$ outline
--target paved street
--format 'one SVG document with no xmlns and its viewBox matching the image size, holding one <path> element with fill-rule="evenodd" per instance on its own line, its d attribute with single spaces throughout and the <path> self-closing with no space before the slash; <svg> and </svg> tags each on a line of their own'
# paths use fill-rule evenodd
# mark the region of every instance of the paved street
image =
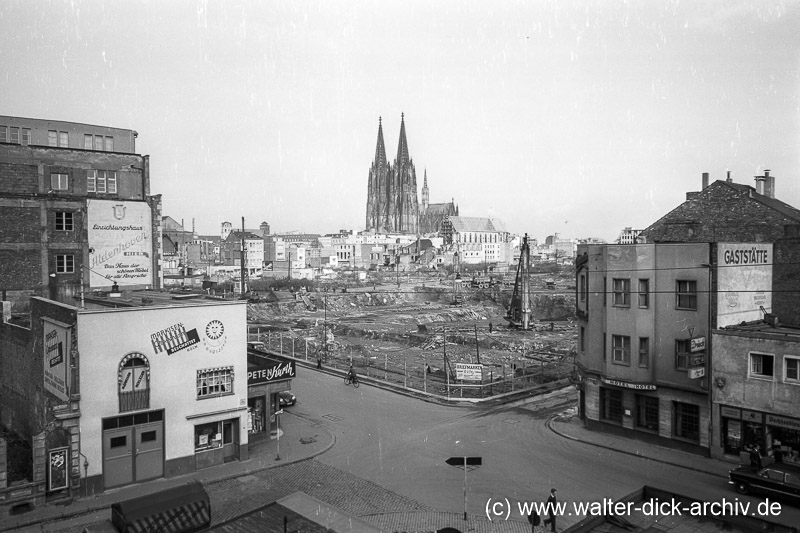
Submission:
<svg viewBox="0 0 800 533">
<path fill-rule="evenodd" d="M 485 517 L 486 503 L 508 499 L 513 507 L 519 502 L 544 499 L 551 486 L 557 486 L 562 502 L 595 502 L 605 498 L 620 498 L 647 484 L 710 501 L 735 498 L 756 503 L 762 500 L 735 495 L 723 477 L 730 465 L 674 451 L 663 451 L 662 460 L 657 447 L 587 432 L 576 420 L 551 421 L 553 415 L 563 411 L 574 401 L 574 391 L 569 389 L 535 400 L 493 408 L 455 407 L 422 401 L 364 384 L 358 389 L 344 386 L 341 377 L 306 370 L 294 383 L 294 391 L 300 401 L 282 419 L 281 460 L 277 462 L 275 441 L 252 447 L 251 460 L 197 472 L 211 498 L 213 523 L 216 527 L 299 490 L 390 531 L 430 531 L 449 525 L 472 531 L 510 532 L 531 530 L 515 511 L 508 521 L 490 523 Z M 109 502 L 187 482 L 176 478 L 111 491 L 101 496 L 93 510 L 91 498 L 82 499 L 60 512 L 75 513 L 83 506 L 87 511 L 67 519 L 54 519 L 19 530 L 76 533 L 109 518 Z M 464 471 L 444 463 L 449 456 L 482 456 L 483 465 L 468 472 L 467 508 L 469 521 L 464 523 Z M 786 508 L 778 521 L 787 525 L 800 523 L 800 511 Z M 576 523 L 583 517 L 574 515 L 559 520 L 559 530 Z M 237 531 L 234 523 L 225 531 Z M 311 460 L 292 461 L 313 456 Z"/>
</svg>

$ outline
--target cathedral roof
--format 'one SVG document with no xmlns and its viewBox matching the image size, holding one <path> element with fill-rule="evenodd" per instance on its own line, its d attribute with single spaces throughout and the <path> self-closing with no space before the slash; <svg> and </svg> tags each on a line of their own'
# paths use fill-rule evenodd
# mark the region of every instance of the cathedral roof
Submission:
<svg viewBox="0 0 800 533">
<path fill-rule="evenodd" d="M 436 214 L 448 214 L 455 213 L 455 206 L 451 201 L 446 203 L 441 203 L 429 204 L 425 214 L 431 215 Z"/>
<path fill-rule="evenodd" d="M 396 163 L 396 165 L 401 166 L 410 161 L 409 151 L 406 136 L 404 122 L 404 114 L 401 114 L 401 126 Z"/>
<path fill-rule="evenodd" d="M 457 216 L 448 218 L 454 229 L 460 233 L 467 232 L 506 232 L 504 224 L 497 219 L 474 217 L 463 217 Z"/>
</svg>

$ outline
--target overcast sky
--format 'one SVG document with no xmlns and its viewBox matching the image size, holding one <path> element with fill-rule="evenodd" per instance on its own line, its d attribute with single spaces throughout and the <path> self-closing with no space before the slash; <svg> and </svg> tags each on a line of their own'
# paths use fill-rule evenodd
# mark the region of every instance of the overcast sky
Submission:
<svg viewBox="0 0 800 533">
<path fill-rule="evenodd" d="M 800 208 L 800 3 L 764 0 L 674 1 L 370 1 L 61 1 L 1 0 L 0 5 L 0 114 L 129 128 L 138 131 L 137 152 L 151 155 L 151 193 L 163 195 L 164 213 L 204 234 L 218 234 L 222 220 L 254 227 L 266 220 L 274 231 L 334 232 L 339 229 L 364 230 L 368 171 L 374 156 L 380 116 L 389 159 L 395 158 L 402 112 L 420 190 L 426 169 L 432 203 L 455 200 L 462 216 L 499 217 L 510 231 L 541 239 L 556 232 L 565 237 L 599 237 L 613 242 L 623 227 L 644 228 L 681 203 L 687 192 L 701 189 L 701 173 L 750 185 L 767 168 L 776 176 L 776 197 Z"/>
</svg>

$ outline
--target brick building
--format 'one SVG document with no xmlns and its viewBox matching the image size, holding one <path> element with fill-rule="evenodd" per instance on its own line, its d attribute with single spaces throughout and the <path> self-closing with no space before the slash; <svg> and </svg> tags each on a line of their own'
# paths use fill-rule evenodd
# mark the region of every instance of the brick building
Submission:
<svg viewBox="0 0 800 533">
<path fill-rule="evenodd" d="M 131 130 L 66 122 L 4 116 L 0 116 L 0 288 L 2 299 L 12 302 L 14 311 L 24 311 L 32 294 L 70 303 L 81 294 L 94 290 L 109 290 L 114 282 L 122 289 L 160 287 L 161 211 L 160 195 L 150 196 L 149 157 L 135 153 L 136 132 Z"/>
</svg>

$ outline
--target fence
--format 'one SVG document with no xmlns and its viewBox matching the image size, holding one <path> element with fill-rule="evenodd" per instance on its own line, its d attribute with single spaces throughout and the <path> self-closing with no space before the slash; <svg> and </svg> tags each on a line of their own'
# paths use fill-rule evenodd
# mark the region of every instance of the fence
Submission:
<svg viewBox="0 0 800 533">
<path fill-rule="evenodd" d="M 257 330 L 249 335 L 249 339 L 263 342 L 268 350 L 315 364 L 319 361 L 326 367 L 346 371 L 352 363 L 358 375 L 441 396 L 465 398 L 483 398 L 530 388 L 571 377 L 574 373 L 572 361 L 559 360 L 552 357 L 520 355 L 514 362 L 490 363 L 482 365 L 480 381 L 456 380 L 456 364 L 452 355 L 448 356 L 449 364 L 445 364 L 445 353 L 433 352 L 410 347 L 391 350 L 374 350 L 361 345 L 344 345 L 335 343 L 325 346 L 318 342 L 317 336 L 303 337 L 286 332 Z M 431 368 L 432 364 L 442 368 Z"/>
</svg>

